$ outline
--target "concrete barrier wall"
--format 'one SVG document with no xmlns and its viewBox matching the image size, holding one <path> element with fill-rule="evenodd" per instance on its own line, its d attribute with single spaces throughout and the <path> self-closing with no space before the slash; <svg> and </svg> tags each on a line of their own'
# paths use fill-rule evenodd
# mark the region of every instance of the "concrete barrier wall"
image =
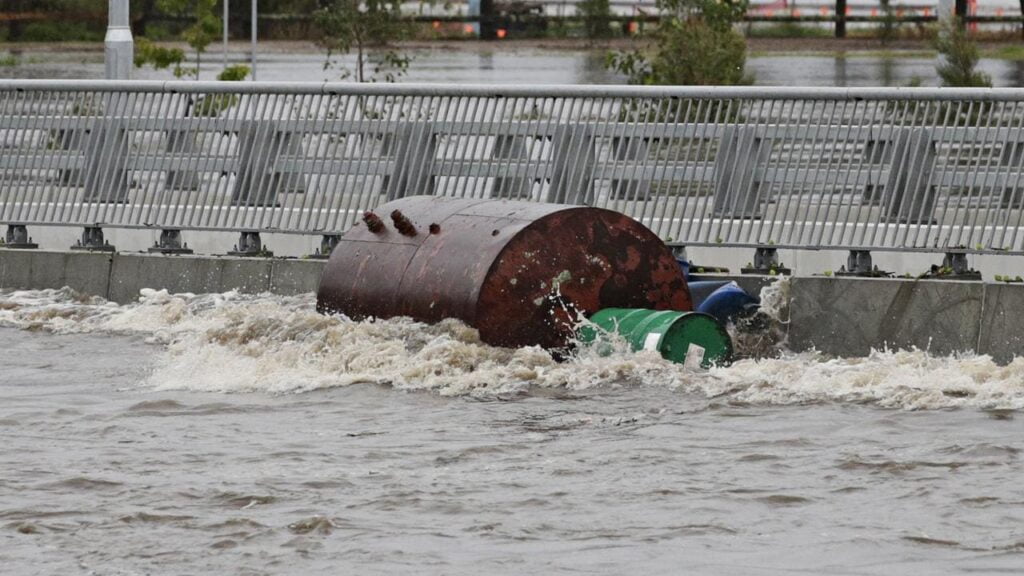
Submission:
<svg viewBox="0 0 1024 576">
<path fill-rule="evenodd" d="M 170 292 L 213 293 L 233 290 L 251 294 L 266 292 L 288 295 L 316 292 L 325 260 L 274 259 L 198 256 L 169 256 L 138 253 L 122 253 L 110 254 L 79 252 L 28 251 L 0 249 L 0 289 L 39 289 L 68 287 L 83 293 L 102 296 L 114 302 L 125 303 L 136 301 L 142 288 L 166 289 Z"/>
<path fill-rule="evenodd" d="M 0 249 L 0 288 L 45 289 L 57 289 L 67 286 L 84 294 L 106 296 L 108 292 L 111 263 L 113 255 L 104 253 L 29 251 Z"/>
<path fill-rule="evenodd" d="M 898 279 L 820 278 L 798 278 L 790 287 L 790 318 L 789 343 L 791 348 L 798 351 L 814 348 L 830 354 L 859 356 L 881 347 L 927 349 L 941 355 L 977 349 L 986 284 L 977 282 L 935 281 L 914 281 Z"/>
<path fill-rule="evenodd" d="M 997 361 L 1006 362 L 1016 356 L 1024 356 L 1024 330 L 1017 324 L 1020 311 L 1024 311 L 1024 285 L 930 280 L 799 277 L 790 279 L 788 345 L 794 352 L 815 349 L 835 356 L 863 356 L 873 348 L 922 348 L 939 355 L 970 351 L 992 355 Z M 168 256 L 137 253 L 110 254 L 75 252 L 27 251 L 0 249 L 0 289 L 36 289 L 69 287 L 83 293 L 102 296 L 118 303 L 134 302 L 142 288 L 166 289 L 173 292 L 203 293 L 236 290 L 245 293 L 270 292 L 285 295 L 315 292 L 326 261 L 293 259 L 259 259 L 201 256 Z M 747 291 L 756 292 L 776 278 L 749 276 L 735 277 L 719 276 L 714 279 L 736 279 Z"/>
<path fill-rule="evenodd" d="M 1018 284 L 898 279 L 876 279 L 804 277 L 793 279 L 789 292 L 790 318 L 788 345 L 794 352 L 815 349 L 835 356 L 861 356 L 880 348 L 904 349 L 916 347 L 940 356 L 962 351 L 988 354 L 1002 364 L 1017 356 L 1024 356 L 1024 331 L 1017 322 L 1024 305 L 1024 285 Z"/>
</svg>

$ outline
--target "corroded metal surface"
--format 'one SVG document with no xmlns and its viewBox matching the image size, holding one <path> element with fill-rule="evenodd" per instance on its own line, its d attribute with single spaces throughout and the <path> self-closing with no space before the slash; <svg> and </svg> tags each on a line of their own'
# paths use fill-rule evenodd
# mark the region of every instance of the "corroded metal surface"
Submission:
<svg viewBox="0 0 1024 576">
<path fill-rule="evenodd" d="M 456 317 L 479 329 L 482 341 L 501 346 L 539 345 L 548 348 L 565 347 L 577 317 L 609 307 L 692 310 L 687 284 L 670 252 L 653 233 L 621 213 L 595 208 L 496 200 L 455 199 L 421 196 L 396 200 L 374 211 L 385 224 L 375 232 L 362 222 L 344 235 L 333 251 L 318 291 L 318 311 L 343 313 L 353 318 L 407 316 L 427 322 Z M 400 221 L 403 234 L 393 224 Z"/>
</svg>

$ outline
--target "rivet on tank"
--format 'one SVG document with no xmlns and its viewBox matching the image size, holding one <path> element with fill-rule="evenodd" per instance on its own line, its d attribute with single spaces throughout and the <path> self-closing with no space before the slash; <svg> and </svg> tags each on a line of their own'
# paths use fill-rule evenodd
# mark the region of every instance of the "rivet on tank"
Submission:
<svg viewBox="0 0 1024 576">
<path fill-rule="evenodd" d="M 670 250 L 647 228 L 619 212 L 589 207 L 511 201 L 416 196 L 396 200 L 369 212 L 341 238 L 332 253 L 319 285 L 316 309 L 323 313 L 342 313 L 355 320 L 407 316 L 427 323 L 455 317 L 478 329 L 482 341 L 495 346 L 518 347 L 535 345 L 562 352 L 574 342 L 579 321 L 607 308 L 689 312 L 693 307 L 685 278 Z"/>
</svg>

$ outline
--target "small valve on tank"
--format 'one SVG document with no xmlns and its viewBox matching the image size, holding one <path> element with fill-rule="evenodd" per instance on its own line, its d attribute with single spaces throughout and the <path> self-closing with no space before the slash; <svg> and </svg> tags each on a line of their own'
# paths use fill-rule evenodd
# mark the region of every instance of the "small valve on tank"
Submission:
<svg viewBox="0 0 1024 576">
<path fill-rule="evenodd" d="M 395 208 L 390 215 L 396 229 L 404 236 L 413 237 L 417 235 L 417 230 L 410 220 L 399 210 Z"/>
<path fill-rule="evenodd" d="M 370 232 L 377 234 L 384 230 L 384 224 L 380 217 L 370 210 L 363 213 L 363 220 Z"/>
</svg>

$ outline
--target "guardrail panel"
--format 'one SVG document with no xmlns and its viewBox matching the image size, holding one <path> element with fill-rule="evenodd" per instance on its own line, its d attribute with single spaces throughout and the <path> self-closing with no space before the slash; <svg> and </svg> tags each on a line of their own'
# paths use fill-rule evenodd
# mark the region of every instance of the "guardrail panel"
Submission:
<svg viewBox="0 0 1024 576">
<path fill-rule="evenodd" d="M 485 87 L 481 86 L 110 82 L 4 80 L 0 82 L 0 222 L 24 224 L 271 231 L 302 234 L 342 234 L 364 212 L 391 198 L 414 194 L 510 198 L 600 206 L 630 214 L 667 239 L 682 243 L 925 250 L 964 247 L 973 251 L 1024 252 L 1024 180 L 1024 90 L 837 89 L 660 87 Z"/>
</svg>

